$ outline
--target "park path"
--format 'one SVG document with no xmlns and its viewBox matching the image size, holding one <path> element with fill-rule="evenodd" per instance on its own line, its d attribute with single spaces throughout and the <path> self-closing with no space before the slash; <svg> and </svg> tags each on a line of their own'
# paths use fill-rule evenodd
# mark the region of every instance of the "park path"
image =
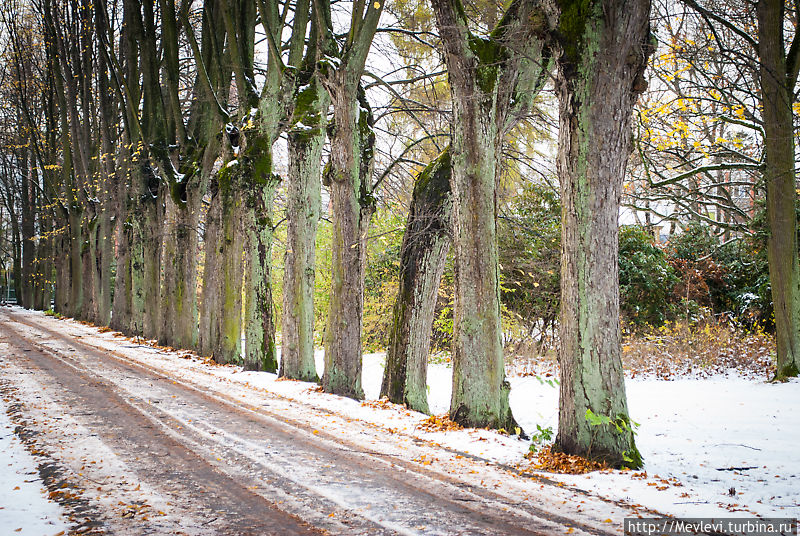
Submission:
<svg viewBox="0 0 800 536">
<path fill-rule="evenodd" d="M 502 491 L 497 469 L 473 460 L 354 422 L 349 438 L 321 432 L 274 396 L 255 408 L 88 343 L 73 335 L 5 308 L 0 311 L 0 390 L 27 446 L 43 460 L 40 470 L 55 498 L 71 509 L 78 530 L 91 534 L 285 535 L 304 534 L 435 534 L 439 535 L 618 534 L 624 508 L 597 498 L 574 494 L 544 481 L 528 481 L 529 493 L 524 490 L 511 499 Z M 466 462 L 475 466 L 466 473 L 485 473 L 485 480 L 459 479 Z M 447 470 L 457 458 L 459 470 Z"/>
</svg>

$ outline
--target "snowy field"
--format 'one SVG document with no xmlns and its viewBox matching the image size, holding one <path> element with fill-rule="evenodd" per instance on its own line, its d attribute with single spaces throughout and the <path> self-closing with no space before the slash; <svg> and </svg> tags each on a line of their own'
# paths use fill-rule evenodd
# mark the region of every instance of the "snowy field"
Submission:
<svg viewBox="0 0 800 536">
<path fill-rule="evenodd" d="M 683 378 L 670 381 L 643 378 L 627 379 L 626 386 L 632 420 L 641 424 L 636 441 L 646 463 L 643 471 L 604 471 L 575 476 L 546 473 L 547 477 L 601 496 L 676 516 L 747 516 L 800 517 L 800 458 L 796 451 L 800 440 L 800 427 L 795 412 L 800 406 L 800 380 L 773 385 L 730 373 L 705 379 Z M 442 432 L 425 432 L 417 427 L 427 416 L 400 407 L 375 401 L 379 393 L 384 356 L 378 353 L 364 355 L 363 386 L 368 400 L 363 403 L 319 392 L 312 383 L 277 380 L 274 374 L 245 372 L 240 367 L 216 365 L 186 352 L 155 348 L 69 320 L 60 320 L 15 308 L 13 315 L 80 337 L 82 342 L 111 351 L 115 356 L 137 361 L 194 384 L 246 401 L 264 390 L 315 407 L 323 407 L 346 419 L 359 419 L 382 427 L 389 433 L 410 435 L 505 465 L 530 469 L 530 462 L 524 458 L 530 443 L 490 431 L 473 429 Z M 517 421 L 529 433 L 537 426 L 557 428 L 558 388 L 531 376 L 511 376 L 511 405 Z M 439 364 L 429 367 L 429 403 L 433 414 L 446 414 L 449 405 L 451 368 Z M 5 528 L 14 524 L 3 519 L 19 491 L 2 490 L 0 521 Z M 42 509 L 32 516 L 58 531 L 58 511 Z M 17 459 L 24 457 L 5 426 L 3 448 Z M 24 481 L 31 465 L 2 470 Z M 322 373 L 322 352 L 317 353 L 318 371 Z M 29 493 L 41 499 L 40 487 Z"/>
</svg>

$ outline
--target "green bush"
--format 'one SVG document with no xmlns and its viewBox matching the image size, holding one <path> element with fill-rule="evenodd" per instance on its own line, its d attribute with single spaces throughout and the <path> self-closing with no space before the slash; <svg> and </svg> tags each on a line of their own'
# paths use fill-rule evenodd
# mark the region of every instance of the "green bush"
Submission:
<svg viewBox="0 0 800 536">
<path fill-rule="evenodd" d="M 735 239 L 729 239 L 722 244 L 712 233 L 709 226 L 698 222 L 691 222 L 683 232 L 673 237 L 669 245 L 670 262 L 679 278 L 679 282 L 674 288 L 673 299 L 677 310 L 695 311 L 688 316 L 697 316 L 698 311 L 703 309 L 718 317 L 724 316 L 749 327 L 758 326 L 770 328 L 772 320 L 772 310 L 766 244 L 768 238 L 764 211 L 762 207 L 750 224 L 750 233 Z"/>
<path fill-rule="evenodd" d="M 555 328 L 560 306 L 560 254 L 561 232 L 561 204 L 557 193 L 548 187 L 539 185 L 527 185 L 498 221 L 498 236 L 501 288 L 501 299 L 504 306 L 504 325 L 518 324 L 522 331 L 544 333 Z"/>
<path fill-rule="evenodd" d="M 363 323 L 362 345 L 365 351 L 378 351 L 387 349 L 394 305 L 399 287 L 400 255 L 406 218 L 395 210 L 383 209 L 376 212 L 371 219 L 367 244 L 367 263 L 365 273 Z"/>
<path fill-rule="evenodd" d="M 768 239 L 766 220 L 766 212 L 762 206 L 750 225 L 751 234 L 739 240 L 731 242 L 721 247 L 716 255 L 720 263 L 726 267 L 725 282 L 728 290 L 721 296 L 721 306 L 740 322 L 748 327 L 758 326 L 769 329 L 773 328 L 773 311 L 766 243 Z"/>
<path fill-rule="evenodd" d="M 665 251 L 655 244 L 653 236 L 644 226 L 625 226 L 620 229 L 619 242 L 619 263 L 620 305 L 621 313 L 625 319 L 637 325 L 649 324 L 658 327 L 667 319 L 668 303 L 674 287 L 678 281 L 673 268 L 668 261 Z"/>
</svg>

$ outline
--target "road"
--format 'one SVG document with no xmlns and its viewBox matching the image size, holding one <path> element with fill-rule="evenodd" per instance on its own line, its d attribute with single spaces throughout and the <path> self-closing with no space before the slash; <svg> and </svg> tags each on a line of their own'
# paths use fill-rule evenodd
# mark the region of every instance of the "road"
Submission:
<svg viewBox="0 0 800 536">
<path fill-rule="evenodd" d="M 361 423 L 353 423 L 352 435 L 322 433 L 274 394 L 258 406 L 236 402 L 233 398 L 121 356 L 54 327 L 52 320 L 3 307 L 0 311 L 0 389 L 27 447 L 43 460 L 40 470 L 53 496 L 69 509 L 79 533 L 134 535 L 157 534 L 217 535 L 372 534 L 511 535 L 542 534 L 619 534 L 622 516 L 631 515 L 624 507 L 540 481 L 527 480 L 484 462 L 471 460 L 400 435 L 396 437 Z M 424 456 L 442 461 L 433 468 Z M 327 418 L 317 407 L 315 419 Z"/>
</svg>

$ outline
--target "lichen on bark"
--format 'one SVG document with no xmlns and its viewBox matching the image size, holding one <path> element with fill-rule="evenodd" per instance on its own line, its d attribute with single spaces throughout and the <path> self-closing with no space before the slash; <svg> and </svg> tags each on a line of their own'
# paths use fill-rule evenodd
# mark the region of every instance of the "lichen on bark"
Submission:
<svg viewBox="0 0 800 536">
<path fill-rule="evenodd" d="M 645 0 L 555 0 L 561 18 L 552 39 L 558 66 L 556 84 L 560 107 L 559 153 L 557 163 L 562 199 L 562 250 L 560 339 L 559 360 L 561 375 L 558 434 L 555 449 L 602 460 L 614 466 L 639 467 L 641 463 L 630 424 L 620 353 L 618 266 L 618 216 L 622 181 L 631 147 L 630 125 L 632 107 L 637 95 L 638 81 L 645 67 L 649 48 L 649 2 Z M 590 413 L 607 417 L 610 424 L 619 418 L 624 425 L 593 425 L 587 417 Z"/>
</svg>

